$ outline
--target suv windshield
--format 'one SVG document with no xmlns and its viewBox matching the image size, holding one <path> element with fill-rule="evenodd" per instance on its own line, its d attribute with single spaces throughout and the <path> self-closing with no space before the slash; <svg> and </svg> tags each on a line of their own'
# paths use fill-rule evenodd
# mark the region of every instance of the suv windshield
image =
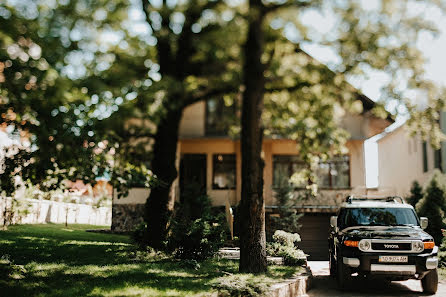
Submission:
<svg viewBox="0 0 446 297">
<path fill-rule="evenodd" d="M 345 208 L 339 213 L 338 224 L 341 229 L 352 226 L 387 226 L 391 225 L 414 226 L 418 226 L 418 220 L 413 209 L 407 208 Z"/>
</svg>

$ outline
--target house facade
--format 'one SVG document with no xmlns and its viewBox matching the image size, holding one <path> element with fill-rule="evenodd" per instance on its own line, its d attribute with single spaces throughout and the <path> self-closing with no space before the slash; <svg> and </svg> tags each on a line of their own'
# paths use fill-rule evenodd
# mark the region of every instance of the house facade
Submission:
<svg viewBox="0 0 446 297">
<path fill-rule="evenodd" d="M 446 143 L 442 143 L 440 149 L 435 149 L 430 145 L 428 141 L 424 141 L 419 135 L 410 136 L 406 124 L 401 126 L 386 134 L 377 141 L 378 145 L 378 181 L 379 185 L 377 189 L 379 193 L 389 195 L 395 195 L 405 197 L 409 197 L 411 187 L 414 181 L 417 181 L 422 187 L 432 174 L 435 169 L 439 170 L 443 173 L 446 168 Z M 446 131 L 446 121 L 443 113 L 439 121 L 443 131 Z"/>
<path fill-rule="evenodd" d="M 226 114 L 235 110 L 225 110 L 219 101 L 211 100 L 207 102 L 199 102 L 189 107 L 184 111 L 180 129 L 180 139 L 178 143 L 177 167 L 179 175 L 172 188 L 176 199 L 180 200 L 182 189 L 190 183 L 198 183 L 203 189 L 211 198 L 214 206 L 236 207 L 241 199 L 241 157 L 240 140 L 229 138 L 227 128 L 224 124 Z M 338 207 L 348 194 L 356 192 L 362 195 L 365 191 L 365 173 L 364 140 L 383 131 L 391 122 L 376 117 L 370 112 L 374 102 L 361 95 L 364 111 L 359 115 L 345 115 L 341 125 L 352 135 L 346 145 L 349 151 L 347 155 L 320 164 L 316 173 L 320 182 L 317 197 L 301 201 L 296 207 L 301 212 L 306 214 L 302 219 L 301 235 L 302 239 L 301 248 L 317 259 L 326 256 L 326 243 L 330 216 L 336 212 Z M 264 193 L 266 212 L 273 211 L 275 206 L 274 189 L 283 177 L 288 178 L 304 166 L 299 157 L 296 142 L 288 139 L 273 139 L 265 138 L 263 142 L 262 155 L 264 162 Z M 114 199 L 112 228 L 119 231 L 132 229 L 136 223 L 131 218 L 140 218 L 144 204 L 149 194 L 149 189 L 132 189 L 127 198 Z M 309 252 L 322 245 L 320 253 Z"/>
</svg>

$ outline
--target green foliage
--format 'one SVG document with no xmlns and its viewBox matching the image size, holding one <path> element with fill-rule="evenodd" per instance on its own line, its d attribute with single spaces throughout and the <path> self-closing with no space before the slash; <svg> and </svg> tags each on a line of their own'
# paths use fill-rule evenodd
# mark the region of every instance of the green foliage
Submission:
<svg viewBox="0 0 446 297">
<path fill-rule="evenodd" d="M 446 225 L 444 221 L 444 217 L 446 209 L 446 200 L 444 186 L 440 184 L 441 180 L 441 173 L 435 172 L 431 179 L 428 183 L 424 192 L 423 198 L 417 203 L 416 208 L 418 215 L 429 219 L 429 223 L 426 232 L 430 234 L 434 239 L 436 243 L 441 243 L 443 238 L 441 229 L 445 229 Z"/>
<path fill-rule="evenodd" d="M 273 242 L 268 242 L 266 251 L 269 256 L 283 257 L 285 265 L 294 266 L 300 266 L 306 263 L 306 256 L 302 250 L 297 249 L 297 243 L 301 241 L 299 234 L 295 233 L 289 233 L 281 230 L 277 230 L 273 236 Z"/>
<path fill-rule="evenodd" d="M 100 296 L 108 295 L 117 296 L 123 295 L 163 297 L 167 295 L 183 297 L 200 297 L 215 293 L 210 284 L 217 279 L 228 274 L 236 274 L 238 267 L 237 261 L 211 259 L 199 263 L 199 269 L 153 250 L 141 250 L 132 245 L 128 236 L 112 234 L 85 232 L 85 230 L 98 228 L 98 226 L 72 224 L 67 228 L 60 224 L 43 224 L 41 225 L 22 225 L 12 226 L 6 231 L 0 231 L 0 286 L 2 296 L 62 296 L 72 297 L 93 295 Z M 295 267 L 271 266 L 267 275 L 251 276 L 255 283 L 269 283 L 291 277 L 296 271 Z M 6 276 L 12 269 L 26 278 L 20 280 Z M 19 266 L 11 268 L 11 264 Z"/>
<path fill-rule="evenodd" d="M 421 186 L 418 182 L 419 181 L 414 181 L 411 187 L 410 191 L 411 195 L 408 197 L 406 199 L 408 203 L 415 207 L 418 202 L 423 198 L 423 190 Z"/>
<path fill-rule="evenodd" d="M 442 229 L 442 233 L 443 237 L 440 245 L 438 254 L 439 258 L 439 267 L 445 268 L 446 266 L 446 230 L 444 229 Z M 444 268 L 443 271 L 444 273 Z"/>
<path fill-rule="evenodd" d="M 4 279 L 8 279 L 9 278 L 18 280 L 21 279 L 25 278 L 26 270 L 23 265 L 18 265 L 14 264 L 9 255 L 3 255 L 0 259 L 0 278 Z"/>
<path fill-rule="evenodd" d="M 298 232 L 301 226 L 299 223 L 299 221 L 303 214 L 298 214 L 296 208 L 294 207 L 300 198 L 301 197 L 295 196 L 294 188 L 288 179 L 283 179 L 283 182 L 280 182 L 280 186 L 274 189 L 275 193 L 275 197 L 278 208 L 273 214 L 268 214 L 266 218 L 266 233 L 267 239 L 271 238 L 276 230 L 282 230 L 293 233 Z"/>
<path fill-rule="evenodd" d="M 179 206 L 176 214 L 172 220 L 172 225 L 167 243 L 168 250 L 173 252 L 175 256 L 180 259 L 198 260 L 200 261 L 212 257 L 222 246 L 227 237 L 228 230 L 224 214 L 222 213 L 216 216 L 212 214 L 210 198 L 206 195 L 202 194 L 198 185 L 190 185 L 186 190 L 183 196 L 183 202 Z"/>
<path fill-rule="evenodd" d="M 212 287 L 218 290 L 220 295 L 218 296 L 231 297 L 260 297 L 267 296 L 266 294 L 268 291 L 268 287 L 264 282 L 260 282 L 251 275 L 247 274 L 237 274 L 224 277 L 218 279 L 212 283 Z"/>
<path fill-rule="evenodd" d="M 30 202 L 24 199 L 13 197 L 9 199 L 5 197 L 0 197 L 0 199 L 4 199 L 5 205 L 3 212 L 3 220 L 2 225 L 6 227 L 6 226 L 15 224 L 20 222 L 22 218 L 30 214 L 32 205 Z"/>
</svg>

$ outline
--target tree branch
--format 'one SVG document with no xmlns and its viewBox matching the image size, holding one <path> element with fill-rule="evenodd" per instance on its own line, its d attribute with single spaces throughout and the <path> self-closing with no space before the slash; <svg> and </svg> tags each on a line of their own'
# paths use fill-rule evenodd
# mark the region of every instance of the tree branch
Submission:
<svg viewBox="0 0 446 297">
<path fill-rule="evenodd" d="M 172 50 L 169 41 L 169 35 L 165 33 L 166 30 L 170 31 L 168 18 L 163 12 L 162 19 L 161 30 L 157 31 L 154 28 L 152 23 L 150 19 L 150 13 L 152 9 L 149 0 L 141 0 L 141 2 L 145 16 L 146 21 L 150 27 L 153 35 L 157 38 L 157 43 L 156 47 L 157 49 L 158 63 L 160 66 L 160 73 L 163 74 L 170 73 L 173 67 L 172 58 Z M 165 9 L 165 4 L 163 4 L 163 9 Z"/>
<path fill-rule="evenodd" d="M 292 92 L 300 89 L 304 87 L 308 87 L 312 86 L 312 84 L 308 82 L 300 82 L 295 85 L 291 86 L 270 87 L 264 89 L 265 93 L 279 92 L 283 91 Z"/>
<path fill-rule="evenodd" d="M 186 107 L 195 103 L 202 101 L 206 101 L 213 98 L 225 95 L 226 94 L 239 92 L 240 90 L 238 86 L 237 87 L 233 85 L 227 85 L 225 86 L 221 86 L 218 88 L 208 89 L 194 92 L 193 95 L 189 96 L 184 102 L 184 107 Z"/>
<path fill-rule="evenodd" d="M 273 12 L 274 12 L 279 9 L 292 7 L 296 7 L 303 8 L 308 7 L 314 5 L 313 1 L 300 1 L 290 0 L 280 4 L 278 2 L 277 4 L 273 4 L 263 5 L 263 13 L 266 14 Z"/>
</svg>

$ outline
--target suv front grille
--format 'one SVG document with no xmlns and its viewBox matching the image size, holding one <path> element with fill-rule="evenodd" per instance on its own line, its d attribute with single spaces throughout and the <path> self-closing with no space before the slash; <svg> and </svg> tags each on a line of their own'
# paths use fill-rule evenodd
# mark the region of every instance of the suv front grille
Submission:
<svg viewBox="0 0 446 297">
<path fill-rule="evenodd" d="M 407 243 L 387 242 L 372 242 L 371 247 L 372 245 L 372 250 L 387 251 L 411 251 L 412 247 L 411 248 L 411 243 Z"/>
<path fill-rule="evenodd" d="M 379 239 L 362 239 L 359 244 L 359 249 L 364 252 L 376 252 L 399 253 L 406 253 L 410 252 L 419 253 L 424 250 L 418 250 L 414 244 L 416 242 L 421 243 L 421 240 L 401 240 Z M 361 241 L 367 241 L 370 243 L 369 248 L 363 248 L 367 245 L 361 244 Z"/>
</svg>

